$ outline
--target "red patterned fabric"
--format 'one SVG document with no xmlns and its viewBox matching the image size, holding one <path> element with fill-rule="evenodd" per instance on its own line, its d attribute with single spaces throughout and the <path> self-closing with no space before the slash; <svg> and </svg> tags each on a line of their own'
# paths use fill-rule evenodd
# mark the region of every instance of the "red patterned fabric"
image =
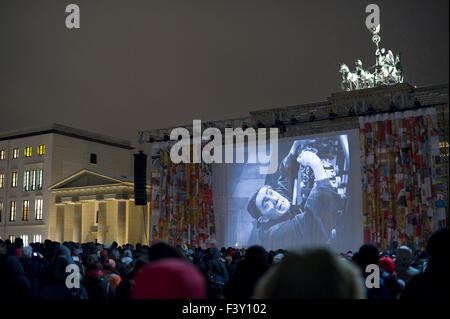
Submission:
<svg viewBox="0 0 450 319">
<path fill-rule="evenodd" d="M 362 176 L 364 228 L 364 242 L 372 243 L 382 248 L 387 248 L 392 242 L 417 248 L 422 248 L 426 247 L 426 241 L 433 231 L 446 226 L 444 198 L 442 191 L 442 183 L 440 179 L 440 157 L 435 110 L 416 112 L 398 113 L 373 117 L 360 118 L 360 137 Z"/>
</svg>

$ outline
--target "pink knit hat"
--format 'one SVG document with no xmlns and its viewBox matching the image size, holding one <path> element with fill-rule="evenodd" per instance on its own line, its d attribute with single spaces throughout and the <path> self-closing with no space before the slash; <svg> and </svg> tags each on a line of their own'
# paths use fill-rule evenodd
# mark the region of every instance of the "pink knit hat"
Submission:
<svg viewBox="0 0 450 319">
<path fill-rule="evenodd" d="M 161 260 L 152 262 L 147 265 L 142 267 L 135 276 L 135 286 L 132 293 L 132 298 L 137 299 L 205 299 L 207 296 L 206 285 L 206 281 L 202 273 L 193 265 L 180 259 L 171 258 Z"/>
</svg>

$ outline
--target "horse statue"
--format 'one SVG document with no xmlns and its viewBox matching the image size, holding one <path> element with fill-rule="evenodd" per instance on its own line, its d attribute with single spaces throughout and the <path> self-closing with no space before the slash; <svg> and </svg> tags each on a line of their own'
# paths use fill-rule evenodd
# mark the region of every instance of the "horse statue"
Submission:
<svg viewBox="0 0 450 319">
<path fill-rule="evenodd" d="M 372 41 L 376 46 L 376 64 L 367 70 L 364 69 L 362 63 L 359 59 L 355 61 L 355 71 L 351 72 L 346 64 L 339 64 L 339 71 L 342 75 L 342 79 L 341 86 L 343 90 L 349 91 L 355 89 L 373 88 L 379 85 L 390 85 L 399 83 L 403 83 L 403 69 L 401 63 L 401 55 L 394 56 L 393 52 L 384 48 L 379 49 L 379 43 L 381 39 L 379 34 L 380 30 L 380 24 L 376 27 L 368 30 L 372 33 Z"/>
<path fill-rule="evenodd" d="M 395 66 L 397 73 L 397 82 L 402 83 L 403 83 L 404 78 L 403 77 L 403 68 L 401 62 L 401 53 L 398 53 L 395 59 Z"/>
<path fill-rule="evenodd" d="M 383 47 L 381 50 L 377 49 L 376 54 L 376 62 L 377 60 L 375 75 L 378 83 L 386 85 L 398 83 L 403 83 L 403 72 L 400 60 L 400 54 L 395 57 L 391 50 L 386 51 Z"/>
<path fill-rule="evenodd" d="M 375 78 L 373 74 L 367 71 L 363 68 L 362 61 L 358 59 L 355 62 L 355 68 L 356 72 L 355 72 L 358 76 L 359 82 L 359 89 L 368 88 L 369 88 L 374 85 L 374 82 Z"/>
<path fill-rule="evenodd" d="M 339 71 L 342 75 L 342 79 L 341 86 L 342 89 L 348 91 L 352 90 L 355 88 L 356 90 L 359 85 L 358 84 L 358 76 L 356 73 L 350 72 L 350 70 L 346 64 L 340 64 L 339 67 Z"/>
</svg>

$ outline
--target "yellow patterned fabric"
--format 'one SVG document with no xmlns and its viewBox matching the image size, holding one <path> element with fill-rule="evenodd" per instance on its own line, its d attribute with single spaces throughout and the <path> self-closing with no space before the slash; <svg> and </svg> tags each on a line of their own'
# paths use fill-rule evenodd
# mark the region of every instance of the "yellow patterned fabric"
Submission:
<svg viewBox="0 0 450 319">
<path fill-rule="evenodd" d="M 159 177 L 151 178 L 152 204 L 152 213 L 159 212 L 159 219 L 157 229 L 153 229 L 153 241 L 163 241 L 173 245 L 177 244 L 181 245 L 185 243 L 195 246 L 199 246 L 206 247 L 215 237 L 215 222 L 212 197 L 211 173 L 211 165 L 203 163 L 185 163 L 175 164 L 171 161 L 168 150 L 162 148 L 159 152 L 159 159 L 154 166 L 151 174 Z"/>
<path fill-rule="evenodd" d="M 415 248 L 423 249 L 426 245 L 426 241 L 434 231 L 447 225 L 445 214 L 445 206 L 440 177 L 440 162 L 439 143 L 435 114 L 433 110 L 425 112 L 418 112 L 398 113 L 380 116 L 360 118 L 360 143 L 361 151 L 364 234 L 364 242 L 372 243 L 383 249 L 389 248 L 391 244 L 406 245 Z"/>
</svg>

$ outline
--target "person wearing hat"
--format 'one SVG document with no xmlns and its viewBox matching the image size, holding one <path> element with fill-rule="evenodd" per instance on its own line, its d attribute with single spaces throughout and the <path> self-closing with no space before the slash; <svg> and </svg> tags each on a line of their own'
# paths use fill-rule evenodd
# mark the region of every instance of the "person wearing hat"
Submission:
<svg viewBox="0 0 450 319">
<path fill-rule="evenodd" d="M 204 276 L 195 266 L 184 260 L 179 258 L 165 258 L 150 263 L 144 266 L 136 273 L 135 280 L 135 284 L 132 290 L 132 299 L 207 299 L 207 283 Z"/>
<path fill-rule="evenodd" d="M 112 259 L 107 259 L 104 264 L 103 267 L 103 272 L 111 286 L 115 289 L 118 287 L 121 281 L 121 278 L 116 268 L 116 262 Z"/>
<path fill-rule="evenodd" d="M 343 209 L 343 202 L 335 187 L 335 171 L 330 165 L 332 153 L 336 151 L 334 145 L 327 147 L 324 143 L 313 140 L 294 142 L 289 153 L 280 164 L 280 176 L 276 186 L 264 185 L 255 192 L 248 202 L 247 209 L 249 213 L 254 219 L 254 226 L 249 241 L 249 245 L 263 245 L 267 250 L 291 247 L 301 244 L 330 244 L 335 236 L 335 218 L 337 211 Z M 306 179 L 302 182 L 306 189 L 311 188 L 306 193 L 294 194 L 295 180 L 301 168 L 306 173 Z M 293 202 L 293 198 L 298 195 L 302 198 L 299 205 Z"/>
<path fill-rule="evenodd" d="M 421 273 L 419 270 L 411 266 L 411 264 L 413 257 L 412 250 L 407 246 L 401 246 L 397 251 L 395 263 L 397 274 L 399 279 L 403 280 L 406 285 L 412 277 Z"/>
</svg>

